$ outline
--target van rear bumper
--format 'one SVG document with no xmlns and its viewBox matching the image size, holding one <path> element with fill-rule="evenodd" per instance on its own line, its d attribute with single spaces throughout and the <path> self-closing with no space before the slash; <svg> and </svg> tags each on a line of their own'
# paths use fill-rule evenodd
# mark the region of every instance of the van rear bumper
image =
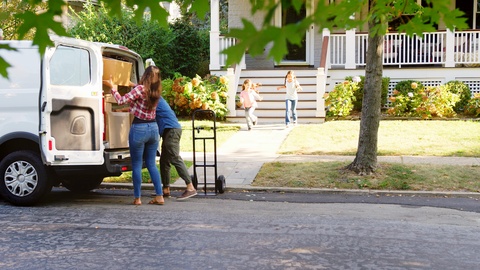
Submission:
<svg viewBox="0 0 480 270">
<path fill-rule="evenodd" d="M 132 170 L 130 156 L 126 157 L 125 155 L 115 155 L 111 153 L 104 153 L 104 164 L 100 165 L 85 165 L 63 166 L 52 166 L 52 168 L 58 176 L 64 177 L 68 176 L 91 175 L 107 177 L 112 176 L 119 176 L 124 172 Z M 115 156 L 119 157 L 116 160 L 111 158 Z"/>
</svg>

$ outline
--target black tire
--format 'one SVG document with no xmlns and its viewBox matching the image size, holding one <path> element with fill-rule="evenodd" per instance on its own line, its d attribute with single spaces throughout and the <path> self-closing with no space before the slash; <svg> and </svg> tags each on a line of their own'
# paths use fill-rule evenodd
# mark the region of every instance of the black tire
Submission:
<svg viewBox="0 0 480 270">
<path fill-rule="evenodd" d="M 0 193 L 4 199 L 14 205 L 23 206 L 29 206 L 37 203 L 46 195 L 51 191 L 53 185 L 46 168 L 43 163 L 39 155 L 33 151 L 27 150 L 22 150 L 20 151 L 12 152 L 0 161 Z"/>
<path fill-rule="evenodd" d="M 222 175 L 220 175 L 215 182 L 215 189 L 217 193 L 223 194 L 225 192 L 226 186 L 226 180 L 224 176 Z"/>
<path fill-rule="evenodd" d="M 98 188 L 102 182 L 104 178 L 103 176 L 87 176 L 89 175 L 82 177 L 71 177 L 62 181 L 62 185 L 70 191 L 76 193 L 86 193 Z"/>
<path fill-rule="evenodd" d="M 192 184 L 197 191 L 198 183 L 198 179 L 193 175 L 191 175 Z"/>
</svg>

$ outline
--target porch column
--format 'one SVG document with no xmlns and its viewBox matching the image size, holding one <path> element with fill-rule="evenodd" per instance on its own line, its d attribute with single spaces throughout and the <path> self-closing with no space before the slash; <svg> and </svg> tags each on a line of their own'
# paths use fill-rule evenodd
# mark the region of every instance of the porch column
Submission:
<svg viewBox="0 0 480 270">
<path fill-rule="evenodd" d="M 316 117 L 324 117 L 326 116 L 325 111 L 325 103 L 324 96 L 326 88 L 326 80 L 327 76 L 324 68 L 319 68 L 317 69 L 316 82 Z"/>
<path fill-rule="evenodd" d="M 356 48 L 355 47 L 355 35 L 356 29 L 349 29 L 351 30 L 346 30 L 346 47 L 345 45 L 346 51 L 346 59 L 345 69 L 354 69 L 356 68 L 355 57 Z"/>
<path fill-rule="evenodd" d="M 211 22 L 210 39 L 210 63 L 209 70 L 220 70 L 220 54 L 219 37 L 220 33 L 219 28 L 219 0 L 211 0 L 211 10 L 210 14 L 211 18 L 210 17 Z"/>
<path fill-rule="evenodd" d="M 454 32 L 448 29 L 447 28 L 446 35 L 446 42 L 445 55 L 446 53 L 445 60 L 445 67 L 455 67 L 455 63 L 454 54 L 455 54 L 454 49 L 455 43 L 454 45 L 455 37 L 454 38 L 455 33 Z"/>
<path fill-rule="evenodd" d="M 324 37 L 328 36 L 329 38 L 328 44 L 326 44 L 327 48 L 327 50 L 325 53 L 325 60 L 324 58 L 325 63 L 325 67 L 327 70 L 331 68 L 330 55 L 330 31 L 328 28 L 324 28 L 323 30 L 322 28 L 322 37 Z M 323 42 L 322 44 L 322 51 L 326 49 L 324 48 L 323 47 Z M 321 60 L 322 62 L 322 59 Z"/>
<path fill-rule="evenodd" d="M 229 110 L 228 116 L 236 116 L 236 106 L 235 102 L 236 94 L 237 90 L 235 77 L 234 70 L 233 68 L 229 68 L 227 69 L 227 73 L 226 75 L 228 79 L 228 89 L 227 106 L 228 112 Z"/>
</svg>

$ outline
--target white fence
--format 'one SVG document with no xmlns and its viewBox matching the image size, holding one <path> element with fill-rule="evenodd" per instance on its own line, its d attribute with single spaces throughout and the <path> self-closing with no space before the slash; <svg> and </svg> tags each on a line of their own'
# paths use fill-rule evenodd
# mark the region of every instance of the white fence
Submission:
<svg viewBox="0 0 480 270">
<path fill-rule="evenodd" d="M 390 33 L 386 34 L 384 42 L 384 54 L 383 65 L 396 65 L 400 67 L 403 65 L 415 65 L 438 64 L 445 65 L 446 67 L 463 66 L 480 66 L 479 48 L 480 42 L 480 32 L 476 31 L 471 31 L 453 32 L 446 31 L 442 32 L 426 33 L 421 36 L 414 36 L 410 37 L 403 33 Z M 347 32 L 346 34 L 331 34 L 329 46 L 330 56 L 329 66 L 341 66 L 353 68 L 356 66 L 364 66 L 366 62 L 366 54 L 368 43 L 368 33 L 354 33 L 349 41 L 349 36 Z M 347 59 L 347 52 L 351 50 L 355 51 L 355 55 L 354 59 Z"/>
<path fill-rule="evenodd" d="M 220 57 L 219 62 L 220 60 L 220 65 L 221 67 L 225 67 L 226 65 L 226 61 L 227 55 L 220 53 L 224 50 L 234 45 L 235 45 L 235 39 L 233 38 L 228 38 L 220 35 L 219 40 Z"/>
</svg>

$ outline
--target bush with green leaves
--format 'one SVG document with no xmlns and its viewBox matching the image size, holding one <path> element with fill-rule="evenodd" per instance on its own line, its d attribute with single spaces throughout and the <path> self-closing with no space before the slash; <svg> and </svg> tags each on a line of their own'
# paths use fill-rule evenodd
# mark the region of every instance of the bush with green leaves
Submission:
<svg viewBox="0 0 480 270">
<path fill-rule="evenodd" d="M 476 117 L 480 116 L 480 93 L 476 93 L 469 101 L 465 107 L 464 112 L 468 115 L 472 115 Z"/>
<path fill-rule="evenodd" d="M 192 77 L 196 76 L 198 70 L 204 58 L 204 41 L 195 28 L 189 21 L 178 19 L 170 27 L 174 36 L 173 43 L 174 45 L 171 49 L 170 56 L 175 64 L 176 62 L 176 72 L 188 77 Z"/>
<path fill-rule="evenodd" d="M 209 40 L 204 30 L 198 30 L 187 21 L 176 21 L 167 28 L 160 25 L 155 21 L 151 20 L 147 17 L 139 24 L 134 19 L 133 10 L 122 7 L 122 17 L 109 17 L 103 2 L 97 7 L 88 0 L 84 5 L 84 10 L 80 12 L 75 12 L 72 8 L 70 17 L 71 16 L 72 25 L 67 30 L 72 37 L 92 41 L 109 43 L 122 45 L 140 54 L 143 59 L 152 58 L 157 66 L 161 69 L 163 78 L 169 78 L 174 76 L 175 72 L 179 72 L 193 78 L 199 70 L 202 75 L 207 73 L 205 61 L 209 60 Z"/>
<path fill-rule="evenodd" d="M 416 109 L 420 106 L 422 94 L 421 96 L 420 92 L 424 91 L 424 86 L 420 82 L 411 80 L 405 80 L 407 81 L 402 81 L 397 84 L 392 94 L 388 99 L 391 103 L 390 107 L 387 112 L 389 114 L 395 116 L 415 116 Z"/>
<path fill-rule="evenodd" d="M 469 86 L 460 81 L 450 81 L 445 84 L 446 89 L 450 92 L 459 95 L 459 100 L 454 106 L 454 108 L 455 112 L 460 113 L 458 112 L 463 112 L 464 110 L 471 98 L 471 92 Z"/>
<path fill-rule="evenodd" d="M 359 111 L 360 112 L 362 108 L 363 97 L 364 91 L 364 85 L 365 77 L 363 76 L 358 76 L 360 77 L 360 81 L 358 84 L 358 90 L 353 94 L 355 95 L 354 106 L 353 110 L 355 111 Z M 388 90 L 390 79 L 389 77 L 383 77 L 382 80 L 381 107 L 383 108 L 387 106 Z M 351 81 L 353 77 L 349 76 L 344 79 Z"/>
<path fill-rule="evenodd" d="M 355 93 L 359 89 L 358 84 L 360 81 L 360 77 L 354 77 L 350 80 L 345 80 L 344 82 L 337 84 L 331 92 L 325 94 L 325 104 L 327 111 L 327 116 L 338 117 L 342 117 L 349 116 L 354 106 L 353 102 L 356 100 Z"/>
<path fill-rule="evenodd" d="M 399 82 L 400 86 L 396 87 L 392 95 L 389 99 L 391 102 L 391 107 L 387 110 L 388 114 L 396 116 L 417 117 L 424 119 L 428 119 L 434 117 L 451 117 L 455 116 L 454 106 L 459 100 L 459 95 L 451 92 L 449 90 L 445 85 L 424 87 L 423 85 L 418 82 L 410 80 Z"/>
<path fill-rule="evenodd" d="M 162 96 L 170 105 L 178 116 L 191 116 L 192 112 L 197 109 L 210 110 L 214 111 L 218 120 L 224 120 L 228 112 L 226 105 L 228 94 L 228 79 L 223 76 L 212 76 L 208 75 L 202 79 L 199 75 L 192 78 L 177 73 L 174 78 L 162 80 Z"/>
</svg>

